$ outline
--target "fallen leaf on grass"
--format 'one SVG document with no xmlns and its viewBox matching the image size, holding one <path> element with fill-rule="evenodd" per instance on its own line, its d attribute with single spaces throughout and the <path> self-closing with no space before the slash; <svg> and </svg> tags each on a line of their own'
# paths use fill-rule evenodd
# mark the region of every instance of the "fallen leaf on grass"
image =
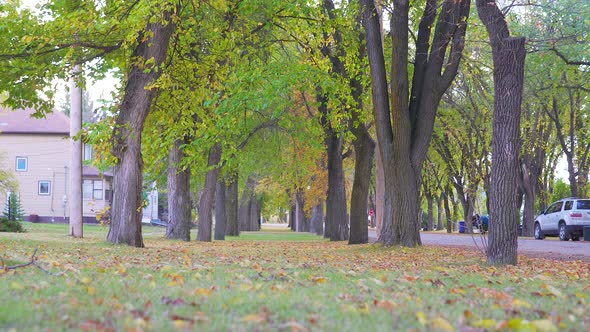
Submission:
<svg viewBox="0 0 590 332">
<path fill-rule="evenodd" d="M 424 312 L 420 311 L 416 312 L 416 317 L 419 323 L 424 326 L 425 325 L 427 324 L 427 318 Z"/>
<path fill-rule="evenodd" d="M 258 314 L 250 314 L 245 316 L 241 318 L 243 322 L 247 322 L 259 324 L 266 321 L 266 317 L 264 315 Z"/>
<path fill-rule="evenodd" d="M 197 288 L 196 290 L 195 288 L 194 295 L 197 296 L 203 296 L 207 297 L 211 295 L 214 291 L 213 289 Z"/>
<path fill-rule="evenodd" d="M 387 310 L 392 310 L 398 307 L 399 305 L 396 303 L 392 301 L 388 300 L 379 300 L 375 299 L 373 302 L 373 304 L 377 307 Z"/>
<path fill-rule="evenodd" d="M 431 321 L 430 326 L 435 330 L 450 332 L 454 332 L 455 328 L 445 319 L 441 317 L 436 317 Z"/>
<path fill-rule="evenodd" d="M 540 320 L 536 320 L 531 322 L 532 324 L 538 332 L 557 332 L 558 330 L 557 326 L 550 320 L 546 319 L 542 319 Z"/>
<path fill-rule="evenodd" d="M 290 331 L 297 332 L 306 332 L 310 330 L 304 326 L 296 321 L 293 320 L 279 325 L 277 329 L 282 330 L 289 329 Z"/>
<path fill-rule="evenodd" d="M 173 300 L 169 297 L 168 296 L 164 296 L 161 300 L 162 304 L 174 306 L 178 306 L 186 304 L 186 302 L 181 298 L 177 298 Z"/>
<path fill-rule="evenodd" d="M 323 283 L 327 282 L 327 278 L 320 276 L 313 276 L 315 277 L 311 277 L 311 281 L 317 283 Z"/>
</svg>

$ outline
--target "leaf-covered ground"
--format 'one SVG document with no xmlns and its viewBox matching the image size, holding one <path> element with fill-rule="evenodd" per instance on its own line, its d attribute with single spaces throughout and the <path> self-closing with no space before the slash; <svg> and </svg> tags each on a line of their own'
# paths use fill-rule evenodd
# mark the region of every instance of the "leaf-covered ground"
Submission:
<svg viewBox="0 0 590 332">
<path fill-rule="evenodd" d="M 390 331 L 395 330 L 440 331 L 584 331 L 590 329 L 590 263 L 519 257 L 520 266 L 499 268 L 487 267 L 480 252 L 457 248 L 425 247 L 413 249 L 385 248 L 375 245 L 350 246 L 343 243 L 330 243 L 317 236 L 276 231 L 246 234 L 236 238 L 208 243 L 170 241 L 164 239 L 162 228 L 144 227 L 146 249 L 109 245 L 105 240 L 107 230 L 98 226 L 85 226 L 85 239 L 73 239 L 67 236 L 67 225 L 46 225 L 26 224 L 29 233 L 19 234 L 0 233 L 0 254 L 9 266 L 27 262 L 37 248 L 37 264 L 58 275 L 47 274 L 33 265 L 0 273 L 0 330 L 31 331 L 79 330 L 84 331 L 251 331 Z"/>
</svg>

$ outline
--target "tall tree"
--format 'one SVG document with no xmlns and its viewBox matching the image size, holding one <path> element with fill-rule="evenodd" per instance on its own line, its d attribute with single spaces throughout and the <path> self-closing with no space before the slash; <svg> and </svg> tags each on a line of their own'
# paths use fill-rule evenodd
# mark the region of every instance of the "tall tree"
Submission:
<svg viewBox="0 0 590 332">
<path fill-rule="evenodd" d="M 450 85 L 457 71 L 464 46 L 464 37 L 470 4 L 470 0 L 444 0 L 439 8 L 437 0 L 428 0 L 419 25 L 415 48 L 415 54 L 412 83 L 410 88 L 408 65 L 409 60 L 409 22 L 410 2 L 406 0 L 394 0 L 390 21 L 392 48 L 391 82 L 388 84 L 378 16 L 373 0 L 363 0 L 364 24 L 366 32 L 367 48 L 372 80 L 374 113 L 380 156 L 384 166 L 385 182 L 383 225 L 378 241 L 386 245 L 416 246 L 421 244 L 418 221 L 420 184 L 422 167 L 430 142 L 438 105 L 443 94 Z M 434 33 L 431 38 L 432 26 L 435 25 Z"/>
<path fill-rule="evenodd" d="M 496 265 L 517 264 L 517 235 L 519 221 L 517 201 L 519 168 L 520 138 L 520 121 L 524 79 L 524 66 L 526 53 L 525 46 L 525 39 L 521 37 L 511 37 L 504 15 L 497 5 L 496 0 L 476 0 L 477 7 L 479 16 L 487 29 L 492 50 L 494 69 L 494 106 L 492 148 L 492 163 L 490 189 L 490 211 L 489 244 L 486 252 L 488 264 Z"/>
<path fill-rule="evenodd" d="M 173 17 L 176 9 L 172 3 L 166 3 L 153 7 L 154 11 L 145 30 L 139 33 L 137 37 L 137 45 L 133 52 L 133 58 L 137 59 L 131 67 L 124 91 L 124 96 L 119 109 L 113 134 L 113 154 L 117 159 L 113 172 L 113 189 L 112 220 L 107 238 L 110 243 L 122 243 L 138 247 L 144 247 L 141 229 L 141 213 L 143 177 L 143 163 L 141 155 L 141 140 L 144 123 L 152 105 L 152 101 L 157 91 L 153 85 L 162 73 L 162 69 L 168 50 L 168 45 L 175 28 Z"/>
<path fill-rule="evenodd" d="M 173 144 L 169 152 L 167 181 L 168 193 L 168 223 L 166 231 L 166 237 L 170 239 L 181 239 L 185 241 L 190 241 L 190 232 L 192 205 L 190 198 L 190 167 L 181 165 L 184 156 L 184 152 L 181 146 L 182 141 L 176 140 Z"/>
</svg>

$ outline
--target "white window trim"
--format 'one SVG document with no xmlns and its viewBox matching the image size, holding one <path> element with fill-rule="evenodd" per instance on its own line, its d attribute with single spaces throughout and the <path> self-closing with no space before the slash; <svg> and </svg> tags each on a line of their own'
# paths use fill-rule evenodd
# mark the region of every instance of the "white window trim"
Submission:
<svg viewBox="0 0 590 332">
<path fill-rule="evenodd" d="M 104 187 L 105 183 L 102 179 L 84 179 L 82 188 L 83 194 L 83 200 L 88 201 L 101 201 L 105 200 L 105 191 Z M 85 181 L 89 181 L 91 185 L 90 187 L 89 185 L 90 190 L 87 191 L 86 194 L 89 194 L 89 198 L 84 197 L 85 192 L 84 189 L 84 183 Z M 96 189 L 95 184 L 99 182 L 101 183 L 101 187 L 100 189 Z M 100 196 L 102 197 L 100 198 L 96 198 L 96 194 L 97 190 L 101 192 Z"/>
<path fill-rule="evenodd" d="M 23 157 L 17 156 L 15 162 L 15 171 L 18 172 L 24 172 L 28 171 L 28 159 L 27 157 Z M 25 167 L 24 169 L 20 169 L 18 168 L 19 160 L 25 160 Z"/>
<path fill-rule="evenodd" d="M 51 195 L 51 181 L 45 180 L 42 180 L 38 181 L 38 195 L 44 196 L 48 196 Z M 41 183 L 47 183 L 48 185 L 48 192 L 46 193 L 42 193 L 41 190 Z"/>
</svg>

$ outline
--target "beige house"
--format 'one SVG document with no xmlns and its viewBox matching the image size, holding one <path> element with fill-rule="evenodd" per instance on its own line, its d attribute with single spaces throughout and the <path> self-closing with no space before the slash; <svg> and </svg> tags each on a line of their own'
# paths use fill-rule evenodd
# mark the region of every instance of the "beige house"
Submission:
<svg viewBox="0 0 590 332">
<path fill-rule="evenodd" d="M 25 219 L 30 221 L 53 222 L 67 222 L 69 213 L 68 201 L 68 178 L 70 163 L 69 118 L 63 113 L 56 111 L 47 115 L 44 119 L 31 118 L 32 110 L 22 110 L 12 111 L 0 108 L 0 168 L 12 172 L 19 184 L 18 192 L 22 206 L 25 212 Z M 83 166 L 83 210 L 84 222 L 97 222 L 96 215 L 110 204 L 112 174 L 101 174 L 95 167 Z M 84 159 L 90 159 L 92 151 L 90 146 L 85 146 L 84 153 Z M 6 201 L 7 193 L 1 192 L 0 199 L 3 208 Z"/>
</svg>

